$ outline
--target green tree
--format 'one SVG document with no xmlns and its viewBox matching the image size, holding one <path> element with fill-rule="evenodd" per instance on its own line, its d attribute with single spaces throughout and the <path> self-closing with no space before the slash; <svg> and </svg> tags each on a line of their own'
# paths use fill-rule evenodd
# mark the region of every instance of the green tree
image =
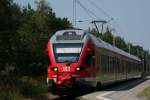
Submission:
<svg viewBox="0 0 150 100">
<path fill-rule="evenodd" d="M 7 64 L 8 65 L 14 64 L 15 60 L 13 57 L 15 57 L 15 52 L 17 48 L 16 46 L 17 40 L 18 36 L 17 38 L 16 30 L 20 22 L 20 18 L 21 14 L 20 9 L 18 5 L 14 4 L 12 0 L 1 0 L 0 3 L 0 70 L 3 70 Z"/>
<path fill-rule="evenodd" d="M 21 54 L 19 55 L 23 54 L 24 58 L 20 61 L 22 66 L 25 66 L 23 67 L 19 67 L 21 68 L 17 70 L 20 70 L 26 66 L 26 71 L 24 68 L 23 72 L 24 71 L 23 73 L 27 73 L 31 71 L 28 70 L 34 70 L 30 72 L 33 73 L 38 73 L 44 72 L 44 68 L 48 65 L 45 65 L 48 63 L 46 51 L 46 45 L 48 40 L 51 36 L 55 32 L 58 30 L 64 29 L 72 27 L 71 23 L 69 22 L 67 18 L 58 18 L 52 10 L 47 4 L 44 0 L 40 0 L 42 1 L 36 2 L 37 6 L 37 9 L 35 10 L 31 9 L 30 5 L 29 4 L 27 9 L 26 7 L 23 11 L 23 20 L 20 26 L 17 31 L 20 37 L 20 41 L 23 49 L 20 50 Z"/>
<path fill-rule="evenodd" d="M 113 45 L 113 35 L 107 26 L 106 31 L 102 36 L 102 40 L 106 41 L 107 42 L 112 45 Z"/>
<path fill-rule="evenodd" d="M 119 37 L 121 36 L 116 36 L 115 39 L 115 46 L 125 51 L 129 50 L 128 49 L 127 45 L 123 38 Z"/>
<path fill-rule="evenodd" d="M 144 50 L 142 46 L 137 45 L 133 47 L 135 47 L 135 55 L 142 59 L 144 55 L 142 54 L 144 54 Z"/>
</svg>

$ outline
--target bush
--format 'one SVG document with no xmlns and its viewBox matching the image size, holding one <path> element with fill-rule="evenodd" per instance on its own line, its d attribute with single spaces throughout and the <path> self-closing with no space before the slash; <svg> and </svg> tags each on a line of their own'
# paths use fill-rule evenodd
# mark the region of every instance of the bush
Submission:
<svg viewBox="0 0 150 100">
<path fill-rule="evenodd" d="M 3 90 L 1 91 L 0 92 L 0 100 L 20 100 L 21 98 L 21 96 L 18 92 L 14 91 L 16 92 L 7 90 Z"/>
<path fill-rule="evenodd" d="M 42 85 L 36 85 L 26 84 L 22 86 L 20 92 L 21 90 L 21 94 L 25 97 L 31 97 L 40 95 L 41 93 L 45 93 L 49 91 L 47 90 L 46 86 Z"/>
<path fill-rule="evenodd" d="M 19 98 L 30 98 L 41 95 L 42 94 L 48 92 L 46 84 L 44 84 L 43 77 L 34 78 L 27 76 L 22 77 L 10 76 L 4 75 L 6 76 L 0 76 L 0 100 L 22 100 Z"/>
</svg>

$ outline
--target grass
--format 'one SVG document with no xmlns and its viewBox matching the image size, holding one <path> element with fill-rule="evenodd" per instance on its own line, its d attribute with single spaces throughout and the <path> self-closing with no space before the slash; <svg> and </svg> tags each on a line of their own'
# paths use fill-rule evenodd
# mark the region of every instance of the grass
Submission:
<svg viewBox="0 0 150 100">
<path fill-rule="evenodd" d="M 47 93 L 48 91 L 46 86 L 45 81 L 43 77 L 42 78 L 38 77 L 38 78 L 26 76 L 19 77 L 17 76 L 7 75 L 5 76 L 0 76 L 0 100 L 17 100 L 28 99 L 33 98 L 40 95 L 44 93 Z"/>
<path fill-rule="evenodd" d="M 138 96 L 146 98 L 148 100 L 150 100 L 150 86 L 146 88 L 138 95 Z"/>
</svg>

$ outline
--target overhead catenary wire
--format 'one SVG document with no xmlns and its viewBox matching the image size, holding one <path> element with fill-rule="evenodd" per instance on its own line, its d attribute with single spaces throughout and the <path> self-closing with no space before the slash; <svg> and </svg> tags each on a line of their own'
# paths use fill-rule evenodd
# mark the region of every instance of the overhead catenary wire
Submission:
<svg viewBox="0 0 150 100">
<path fill-rule="evenodd" d="M 116 20 L 116 19 L 109 14 L 99 6 L 91 0 L 86 0 L 92 5 L 94 6 L 92 7 L 95 7 L 99 10 L 106 16 L 110 19 L 108 20 L 111 20 L 119 30 L 121 34 L 122 33 L 125 33 L 122 29 L 121 27 Z"/>
<path fill-rule="evenodd" d="M 102 23 L 102 29 L 101 30 L 103 30 L 103 24 L 105 23 L 103 22 L 104 20 L 102 20 L 103 19 L 96 15 L 95 13 L 88 9 L 80 1 L 77 0 L 77 2 L 86 12 L 92 18 L 92 21 L 91 21 L 92 24 L 94 24 L 99 34 L 99 31 L 97 25 L 96 24 L 97 22 L 101 22 Z M 101 33 L 103 32 L 101 31 Z M 93 14 L 91 15 L 91 14 Z M 95 16 L 93 17 L 93 16 Z M 96 17 L 94 18 L 94 17 Z M 96 18 L 96 20 L 95 19 Z M 108 23 L 106 22 L 106 23 Z"/>
<path fill-rule="evenodd" d="M 114 18 L 107 13 L 100 7 L 95 3 L 93 1 L 89 0 L 87 0 L 88 2 L 99 10 L 102 10 L 100 11 L 110 19 Z"/>
<path fill-rule="evenodd" d="M 91 0 L 87 0 L 87 1 L 99 10 L 106 16 L 109 18 L 109 21 L 107 22 L 111 22 L 110 21 L 114 23 L 112 24 L 116 24 L 115 25 L 119 31 L 120 32 L 116 32 L 116 34 L 121 33 L 125 33 L 122 29 L 120 25 L 116 22 L 115 18 L 110 15 L 100 7 L 95 3 Z M 92 20 L 96 18 L 96 19 L 101 20 L 103 19 L 101 18 L 95 14 L 95 13 L 88 9 L 78 0 L 76 0 L 76 4 L 77 2 L 78 4 L 88 15 Z M 82 22 L 81 20 L 80 22 Z"/>
<path fill-rule="evenodd" d="M 95 19 L 103 20 L 93 12 L 85 7 L 80 1 L 76 0 L 76 2 L 81 6 L 79 7 L 83 8 L 90 18 L 91 17 L 93 19 L 97 18 Z M 95 18 L 94 18 L 94 17 L 95 17 Z"/>
<path fill-rule="evenodd" d="M 113 21 L 114 24 L 116 24 L 116 26 L 122 34 L 123 33 L 124 33 L 119 25 L 114 19 L 114 18 L 105 11 L 95 3 L 91 0 L 86 0 L 92 5 L 94 6 L 92 7 L 95 7 L 99 10 L 106 16 L 108 17 L 106 18 L 110 19 L 106 22 L 110 23 L 108 22 Z M 117 30 L 114 28 L 113 27 L 113 32 L 116 32 L 114 33 L 119 34 Z M 113 37 L 113 44 L 115 47 L 115 37 Z"/>
<path fill-rule="evenodd" d="M 113 20 L 114 23 L 118 29 L 119 29 L 120 33 L 125 33 L 121 27 L 118 23 L 117 21 Z"/>
</svg>

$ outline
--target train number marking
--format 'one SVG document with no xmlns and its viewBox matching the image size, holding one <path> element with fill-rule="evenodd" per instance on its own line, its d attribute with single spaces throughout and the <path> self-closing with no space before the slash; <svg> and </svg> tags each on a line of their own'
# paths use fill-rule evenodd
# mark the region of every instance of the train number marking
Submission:
<svg viewBox="0 0 150 100">
<path fill-rule="evenodd" d="M 70 71 L 70 67 L 63 67 L 63 71 L 68 72 Z"/>
</svg>

